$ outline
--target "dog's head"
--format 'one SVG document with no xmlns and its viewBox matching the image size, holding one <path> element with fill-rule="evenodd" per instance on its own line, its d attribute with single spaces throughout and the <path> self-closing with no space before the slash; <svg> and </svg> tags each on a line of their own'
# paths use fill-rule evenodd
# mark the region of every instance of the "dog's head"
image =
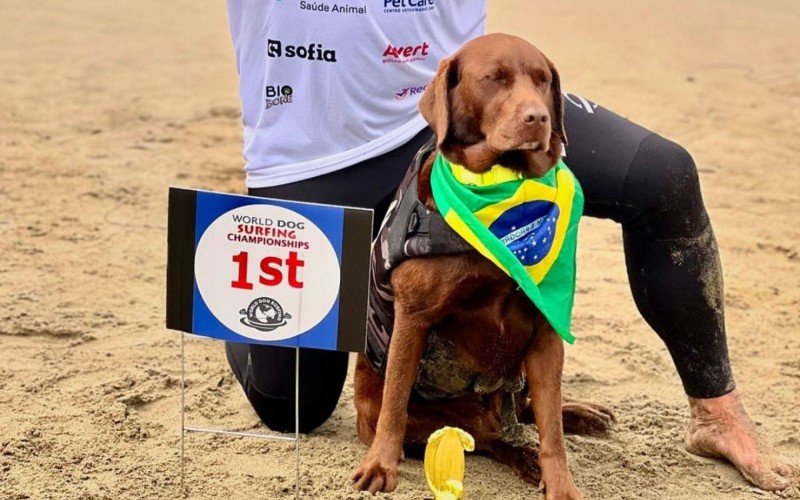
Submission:
<svg viewBox="0 0 800 500">
<path fill-rule="evenodd" d="M 420 112 L 435 132 L 439 149 L 446 158 L 476 172 L 485 171 L 497 163 L 521 171 L 524 175 L 538 177 L 545 174 L 558 160 L 567 141 L 563 123 L 563 103 L 558 72 L 552 63 L 535 47 L 521 38 L 500 34 L 493 34 L 477 38 L 469 42 L 453 55 L 441 61 L 436 75 L 419 102 Z"/>
</svg>

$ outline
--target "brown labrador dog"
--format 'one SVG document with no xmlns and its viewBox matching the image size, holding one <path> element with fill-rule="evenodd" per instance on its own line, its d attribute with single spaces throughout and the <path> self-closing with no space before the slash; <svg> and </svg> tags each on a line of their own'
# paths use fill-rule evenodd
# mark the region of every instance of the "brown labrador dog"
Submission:
<svg viewBox="0 0 800 500">
<path fill-rule="evenodd" d="M 614 416 L 604 407 L 587 403 L 562 402 L 561 383 L 564 352 L 562 340 L 511 278 L 476 252 L 404 260 L 392 273 L 391 280 L 395 295 L 395 319 L 385 379 L 375 372 L 363 355 L 359 357 L 355 379 L 358 437 L 371 448 L 352 478 L 358 490 L 390 492 L 397 486 L 397 468 L 405 449 L 421 449 L 432 432 L 445 425 L 460 427 L 474 435 L 477 451 L 512 467 L 523 479 L 543 484 L 547 498 L 581 498 L 568 469 L 563 431 L 603 432 L 610 426 Z M 437 74 L 420 100 L 419 109 L 436 134 L 438 148 L 448 159 L 478 173 L 498 163 L 534 177 L 542 176 L 555 165 L 567 140 L 562 121 L 563 107 L 559 76 L 553 64 L 531 44 L 517 37 L 495 34 L 472 40 L 451 57 L 441 61 Z M 455 369 L 477 373 L 495 389 L 436 401 L 411 397 L 423 357 L 427 359 L 435 337 L 455 344 L 457 367 L 444 367 L 440 374 Z M 510 429 L 521 427 L 516 423 L 535 423 L 539 434 L 539 448 L 508 435 Z M 434 210 L 429 174 L 435 154 L 422 166 L 418 189 L 421 199 Z M 507 390 L 517 382 L 517 392 Z"/>
</svg>

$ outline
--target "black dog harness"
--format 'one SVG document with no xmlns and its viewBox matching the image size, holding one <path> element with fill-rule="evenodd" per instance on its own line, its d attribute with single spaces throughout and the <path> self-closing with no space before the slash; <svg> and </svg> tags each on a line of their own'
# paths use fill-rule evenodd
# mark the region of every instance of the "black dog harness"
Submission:
<svg viewBox="0 0 800 500">
<path fill-rule="evenodd" d="M 391 272 L 404 260 L 415 257 L 472 252 L 473 248 L 448 226 L 439 212 L 429 210 L 418 197 L 418 179 L 421 168 L 428 156 L 436 150 L 436 140 L 434 135 L 416 154 L 388 210 L 378 235 L 374 241 L 371 258 L 371 283 L 369 295 L 367 356 L 373 368 L 381 375 L 385 374 L 386 360 L 394 322 L 394 295 L 390 282 Z"/>
</svg>

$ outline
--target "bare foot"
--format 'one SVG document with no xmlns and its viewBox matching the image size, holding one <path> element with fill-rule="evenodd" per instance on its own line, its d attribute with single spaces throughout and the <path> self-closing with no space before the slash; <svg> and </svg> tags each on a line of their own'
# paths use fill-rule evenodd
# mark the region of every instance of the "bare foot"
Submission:
<svg viewBox="0 0 800 500">
<path fill-rule="evenodd" d="M 791 484 L 790 478 L 797 476 L 800 471 L 797 467 L 789 464 L 776 454 L 758 435 L 754 424 L 747 414 L 735 391 L 717 398 L 705 399 L 689 398 L 691 418 L 685 441 L 686 449 L 691 453 L 704 457 L 725 459 L 733 464 L 747 480 L 762 489 L 772 491 L 783 490 Z"/>
</svg>

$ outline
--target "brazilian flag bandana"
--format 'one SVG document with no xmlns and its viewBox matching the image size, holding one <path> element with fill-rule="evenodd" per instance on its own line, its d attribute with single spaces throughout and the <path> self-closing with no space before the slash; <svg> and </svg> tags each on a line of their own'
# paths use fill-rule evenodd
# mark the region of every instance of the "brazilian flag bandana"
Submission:
<svg viewBox="0 0 800 500">
<path fill-rule="evenodd" d="M 477 174 L 450 162 L 439 153 L 433 166 L 431 180 L 433 197 L 447 224 L 480 253 L 491 261 L 512 278 L 542 313 L 557 333 L 570 344 L 575 341 L 570 329 L 575 287 L 577 230 L 584 203 L 583 192 L 576 178 L 561 160 L 541 178 L 525 178 L 513 170 L 497 165 L 485 173 Z"/>
</svg>

